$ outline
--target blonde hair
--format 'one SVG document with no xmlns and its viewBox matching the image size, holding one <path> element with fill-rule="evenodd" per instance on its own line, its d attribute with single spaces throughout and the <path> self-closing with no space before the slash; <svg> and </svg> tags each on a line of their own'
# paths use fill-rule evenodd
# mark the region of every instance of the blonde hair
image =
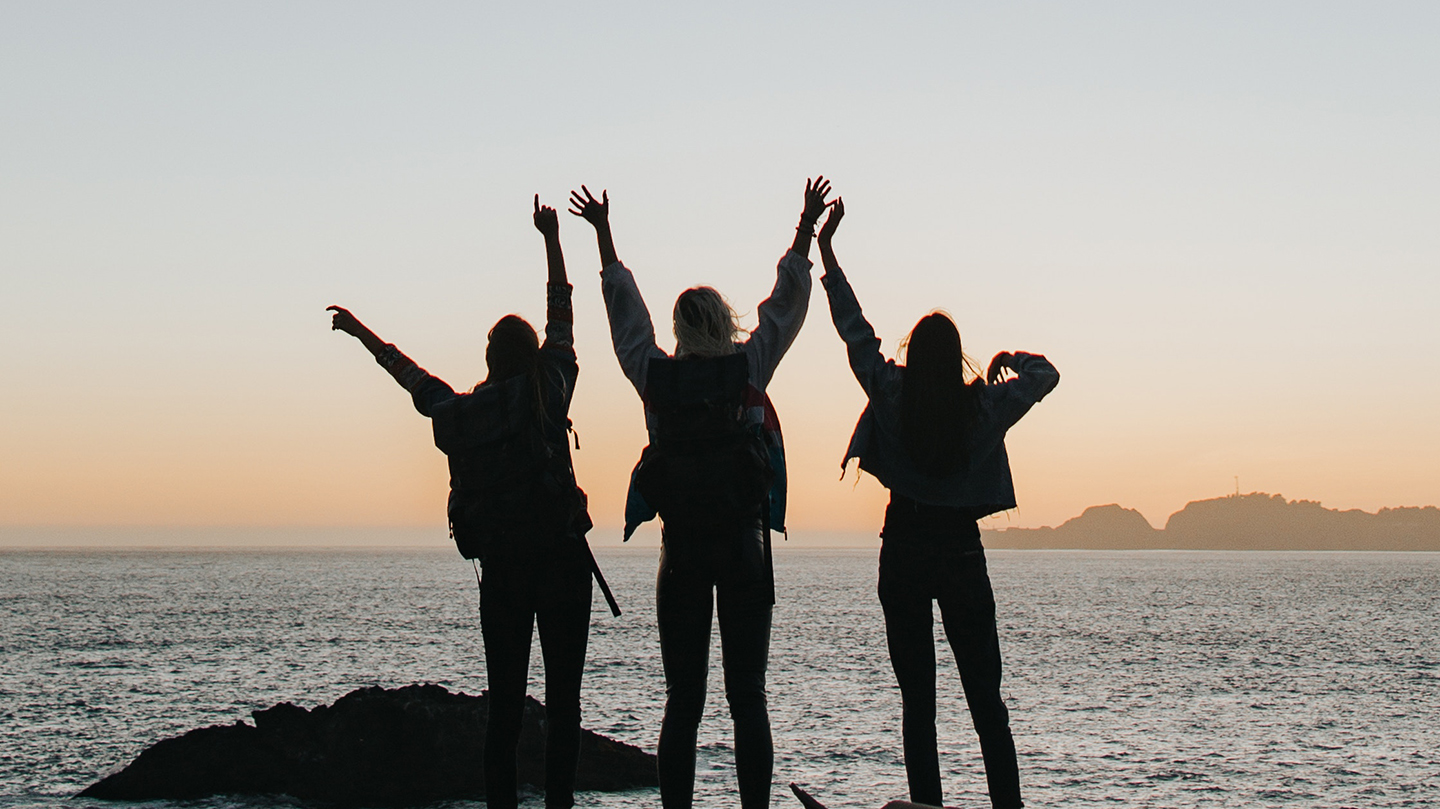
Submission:
<svg viewBox="0 0 1440 809">
<path fill-rule="evenodd" d="M 711 287 L 702 286 L 688 289 L 677 298 L 673 313 L 674 333 L 677 342 L 675 354 L 677 358 L 721 356 L 734 353 L 736 343 L 743 332 L 738 321 L 738 315 L 721 294 Z"/>
</svg>

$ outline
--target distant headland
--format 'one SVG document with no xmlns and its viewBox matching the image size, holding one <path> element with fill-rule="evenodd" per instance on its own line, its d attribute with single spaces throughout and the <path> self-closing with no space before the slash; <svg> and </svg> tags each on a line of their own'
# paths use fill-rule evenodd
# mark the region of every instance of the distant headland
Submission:
<svg viewBox="0 0 1440 809">
<path fill-rule="evenodd" d="M 1371 513 L 1355 509 L 1343 511 L 1325 508 L 1318 501 L 1288 500 L 1282 495 L 1254 492 L 1191 502 L 1168 518 L 1163 529 L 1155 529 L 1138 511 L 1115 504 L 1093 506 L 1057 527 L 988 529 L 983 532 L 986 547 L 1038 549 L 1181 549 L 1204 550 L 1343 550 L 1440 551 L 1440 510 L 1434 506 L 1387 508 Z"/>
</svg>

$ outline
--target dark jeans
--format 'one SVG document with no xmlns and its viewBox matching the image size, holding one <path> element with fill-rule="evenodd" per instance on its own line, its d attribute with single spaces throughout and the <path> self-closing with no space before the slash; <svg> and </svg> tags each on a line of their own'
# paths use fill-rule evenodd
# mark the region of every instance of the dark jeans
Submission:
<svg viewBox="0 0 1440 809">
<path fill-rule="evenodd" d="M 980 742 L 993 807 L 1022 807 L 1016 753 L 1008 722 L 1008 712 L 1000 694 L 1001 659 L 995 620 L 995 604 L 983 550 L 977 548 L 978 528 L 945 537 L 908 535 L 890 529 L 888 522 L 881 553 L 878 591 L 885 618 L 889 652 L 902 697 L 904 755 L 912 802 L 942 806 L 942 791 L 937 749 L 936 718 L 936 666 L 932 600 L 939 603 L 945 634 L 956 660 L 966 698 Z"/>
<path fill-rule="evenodd" d="M 757 809 L 768 806 L 773 766 L 772 744 L 765 690 L 772 603 L 768 567 L 764 559 L 759 519 L 730 525 L 665 525 L 657 588 L 657 615 L 666 685 L 666 706 L 657 750 L 662 803 L 665 809 L 690 809 L 693 799 L 697 731 L 705 706 L 713 600 L 717 602 L 725 689 L 733 722 L 737 777 L 742 808 Z"/>
<path fill-rule="evenodd" d="M 580 739 L 580 687 L 586 651 L 591 602 L 591 571 L 584 547 L 576 543 L 536 561 L 487 560 L 481 587 L 481 619 L 489 686 L 489 710 L 484 758 L 486 798 L 491 809 L 513 809 L 517 804 L 517 747 L 521 732 L 533 627 L 537 621 L 545 671 L 545 703 L 547 719 L 545 786 L 545 804 L 551 809 L 568 809 L 573 805 Z"/>
</svg>

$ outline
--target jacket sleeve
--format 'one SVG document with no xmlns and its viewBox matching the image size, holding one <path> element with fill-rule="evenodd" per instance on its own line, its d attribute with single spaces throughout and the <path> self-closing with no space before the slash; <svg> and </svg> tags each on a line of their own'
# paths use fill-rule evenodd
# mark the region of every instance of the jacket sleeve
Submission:
<svg viewBox="0 0 1440 809">
<path fill-rule="evenodd" d="M 430 374 L 401 352 L 392 344 L 386 344 L 386 349 L 376 357 L 377 363 L 383 368 L 404 388 L 411 394 L 414 405 L 421 415 L 430 417 L 432 409 L 437 403 L 456 397 L 456 392 L 447 383 Z"/>
<path fill-rule="evenodd" d="M 547 284 L 547 316 L 543 349 L 567 351 L 573 356 L 573 286 L 569 284 L 553 284 Z"/>
<path fill-rule="evenodd" d="M 656 345 L 654 330 L 650 315 L 631 273 L 622 263 L 617 261 L 601 270 L 602 294 L 606 307 L 614 351 L 623 371 L 639 394 L 644 395 L 649 359 L 668 356 Z"/>
<path fill-rule="evenodd" d="M 568 414 L 578 375 L 578 364 L 573 342 L 573 285 L 567 284 L 547 284 L 547 319 L 545 327 L 545 342 L 541 345 L 542 369 L 546 375 L 546 386 L 559 395 L 559 404 L 562 414 Z"/>
<path fill-rule="evenodd" d="M 992 386 L 995 390 L 991 394 L 995 415 L 1005 430 L 1017 422 L 1034 405 L 1058 385 L 1059 379 L 1058 370 L 1042 355 L 1014 351 L 1011 367 L 1018 376 L 1005 382 Z"/>
<path fill-rule="evenodd" d="M 762 392 L 767 387 L 780 361 L 795 339 L 804 323 L 813 284 L 810 273 L 812 265 L 810 261 L 791 250 L 786 252 L 777 265 L 777 280 L 771 294 L 757 308 L 759 323 L 743 346 L 749 357 L 753 384 Z"/>
<path fill-rule="evenodd" d="M 864 316 L 857 299 L 842 270 L 838 267 L 827 272 L 821 279 L 826 291 L 833 323 L 847 347 L 847 353 L 852 371 L 868 396 L 873 396 L 891 364 L 885 360 L 880 350 L 881 342 Z"/>
</svg>

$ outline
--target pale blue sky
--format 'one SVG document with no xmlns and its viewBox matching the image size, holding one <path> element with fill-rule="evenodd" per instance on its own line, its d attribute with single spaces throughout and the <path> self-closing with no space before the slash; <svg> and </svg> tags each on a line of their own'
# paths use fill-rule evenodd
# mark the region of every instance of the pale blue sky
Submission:
<svg viewBox="0 0 1440 809">
<path fill-rule="evenodd" d="M 610 188 L 618 247 L 662 322 L 680 289 L 711 282 L 751 316 L 795 225 L 805 176 L 825 172 L 848 203 L 837 250 L 888 349 L 929 308 L 948 308 L 977 357 L 1015 348 L 1047 353 L 1062 370 L 1062 384 L 1010 439 L 1021 503 L 1008 525 L 1054 524 L 1097 502 L 1138 507 L 1157 525 L 1186 502 L 1241 486 L 1364 509 L 1440 501 L 1440 327 L 1433 311 L 1440 292 L 1440 6 L 1425 3 L 747 4 L 347 4 L 5 4 L 0 12 L 0 339 L 0 523 L 441 523 L 445 471 L 423 420 L 356 344 L 328 331 L 323 306 L 339 302 L 457 387 L 481 377 L 483 332 L 503 313 L 542 317 L 543 249 L 528 220 L 531 193 L 556 206 L 573 185 Z M 798 526 L 873 530 L 884 495 L 871 483 L 836 482 L 838 459 L 861 403 L 817 283 L 810 320 L 772 388 L 791 450 Z M 592 235 L 580 220 L 565 219 L 561 230 L 577 295 L 582 376 L 575 416 L 585 445 L 576 462 L 603 524 L 618 522 L 619 484 L 643 443 L 638 404 L 608 350 Z"/>
</svg>

